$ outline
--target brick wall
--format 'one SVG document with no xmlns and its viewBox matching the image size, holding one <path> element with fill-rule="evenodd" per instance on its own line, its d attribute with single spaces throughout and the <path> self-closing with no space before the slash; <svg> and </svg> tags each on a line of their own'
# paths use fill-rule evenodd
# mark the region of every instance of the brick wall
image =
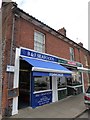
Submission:
<svg viewBox="0 0 90 120">
<path fill-rule="evenodd" d="M 16 40 L 14 41 L 16 41 L 15 45 L 18 46 L 22 46 L 27 48 L 34 49 L 34 30 L 36 30 L 45 34 L 45 52 L 49 54 L 55 55 L 59 57 L 64 57 L 62 58 L 70 59 L 69 54 L 69 44 L 65 42 L 58 38 L 57 38 L 53 35 L 45 31 L 38 27 L 27 21 L 22 18 L 17 18 L 16 16 L 16 27 L 17 25 L 16 30 L 16 35 L 15 33 L 16 38 L 15 36 Z"/>
<path fill-rule="evenodd" d="M 9 88 L 9 82 L 10 84 L 13 80 L 13 77 L 11 77 L 11 74 L 6 72 L 7 65 L 13 65 L 14 63 L 13 57 L 15 56 L 14 54 L 13 47 L 11 47 L 12 45 L 12 30 L 13 22 L 12 24 L 13 19 L 12 8 L 13 7 L 12 3 L 9 3 L 7 2 L 3 4 L 2 11 L 2 27 L 3 25 L 2 30 L 2 39 L 3 47 L 2 45 L 3 49 L 2 48 L 3 52 L 2 50 L 3 56 L 3 62 L 2 66 L 3 66 L 2 72 L 3 70 L 2 79 L 2 95 L 3 93 L 2 98 L 2 111 L 3 115 L 7 114 L 8 110 L 7 111 L 8 107 L 8 100 L 9 102 L 8 97 L 8 89 L 10 89 L 13 87 Z"/>
</svg>

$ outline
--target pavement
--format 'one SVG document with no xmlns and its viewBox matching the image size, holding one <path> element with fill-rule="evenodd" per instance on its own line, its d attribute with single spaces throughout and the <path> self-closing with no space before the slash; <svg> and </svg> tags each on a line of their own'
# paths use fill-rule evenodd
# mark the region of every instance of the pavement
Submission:
<svg viewBox="0 0 90 120">
<path fill-rule="evenodd" d="M 85 111 L 86 109 L 85 104 L 84 106 L 84 101 L 83 94 L 81 94 L 77 95 L 71 96 L 57 102 L 41 106 L 34 109 L 33 109 L 29 107 L 21 109 L 20 109 L 18 114 L 10 117 L 11 118 L 75 118 Z"/>
</svg>

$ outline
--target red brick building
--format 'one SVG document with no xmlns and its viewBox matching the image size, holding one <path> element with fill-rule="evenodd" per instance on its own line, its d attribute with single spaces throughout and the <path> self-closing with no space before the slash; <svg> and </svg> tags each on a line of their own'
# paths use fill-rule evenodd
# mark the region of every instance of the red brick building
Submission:
<svg viewBox="0 0 90 120">
<path fill-rule="evenodd" d="M 66 32 L 65 28 L 63 28 L 57 31 L 38 20 L 32 16 L 24 12 L 24 11 L 17 7 L 17 4 L 13 2 L 9 3 L 4 3 L 3 1 L 2 6 L 2 36 L 3 56 L 3 63 L 2 70 L 3 68 L 2 81 L 2 111 L 3 115 L 8 115 L 8 114 L 12 115 L 17 113 L 19 108 L 13 108 L 15 104 L 16 106 L 17 107 L 21 107 L 17 104 L 19 104 L 18 99 L 17 101 L 19 95 L 20 97 L 20 92 L 19 87 L 22 87 L 16 85 L 16 87 L 13 85 L 17 84 L 15 80 L 15 75 L 16 73 L 12 70 L 15 66 L 15 64 L 17 64 L 15 60 L 17 56 L 18 52 L 16 52 L 16 48 L 18 49 L 17 51 L 22 49 L 22 46 L 25 51 L 25 48 L 32 51 L 35 50 L 34 52 L 41 53 L 39 54 L 51 56 L 57 58 L 58 58 L 58 63 L 71 71 L 75 71 L 74 76 L 73 78 L 75 83 L 76 78 L 79 79 L 79 76 L 81 80 L 82 78 L 82 84 L 79 85 L 79 87 L 74 85 L 74 88 L 72 84 L 70 88 L 70 84 L 67 84 L 68 86 L 69 95 L 74 94 L 70 92 L 74 90 L 71 89 L 78 88 L 78 94 L 85 91 L 83 90 L 87 89 L 87 87 L 90 81 L 90 51 L 84 48 L 82 43 L 76 44 L 78 43 L 76 43 L 66 36 Z M 25 65 L 29 70 L 29 66 L 31 69 L 31 66 L 27 65 L 27 63 L 22 61 L 23 57 L 19 55 L 19 63 L 16 72 L 19 71 L 19 76 L 17 75 L 20 80 L 21 75 L 24 77 L 20 71 L 25 71 L 26 70 Z M 60 88 L 58 91 L 58 98 L 56 96 L 55 100 L 51 100 L 54 102 L 60 99 L 61 99 L 59 95 L 61 93 L 63 97 L 64 92 L 65 94 L 67 93 L 63 91 L 63 92 L 59 92 Z M 32 108 L 33 107 L 32 102 L 29 104 Z M 25 101 L 27 101 L 28 97 L 26 97 Z M 10 68 L 8 71 L 8 64 Z M 69 81 L 72 80 L 70 76 Z M 51 80 L 51 75 L 50 78 L 46 77 Z M 49 88 L 53 90 L 53 87 Z M 67 85 L 64 89 L 66 90 Z M 26 72 L 25 74 L 26 77 Z M 82 86 L 82 91 L 81 89 Z M 15 109 L 16 111 L 13 110 Z M 77 77 L 78 74 L 78 78 Z"/>
</svg>

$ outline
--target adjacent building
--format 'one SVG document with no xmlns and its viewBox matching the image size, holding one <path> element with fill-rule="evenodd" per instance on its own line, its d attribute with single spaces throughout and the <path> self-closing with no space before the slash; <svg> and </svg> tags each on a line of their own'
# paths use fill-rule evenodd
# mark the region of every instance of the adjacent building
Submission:
<svg viewBox="0 0 90 120">
<path fill-rule="evenodd" d="M 12 2 L 8 3 L 9 2 L 3 2 L 2 5 L 2 39 L 3 49 L 2 54 L 3 52 L 2 63 L 3 68 L 2 71 L 2 111 L 3 115 L 13 115 L 18 113 L 18 110 L 22 108 L 22 107 L 29 106 L 33 108 L 54 102 L 63 99 L 68 96 L 72 95 L 76 95 L 82 93 L 84 93 L 87 88 L 90 81 L 90 51 L 84 48 L 82 43 L 76 44 L 78 43 L 76 43 L 66 36 L 66 32 L 65 28 L 64 28 L 57 30 L 57 31 L 25 12 L 19 8 L 18 8 L 16 3 Z"/>
</svg>

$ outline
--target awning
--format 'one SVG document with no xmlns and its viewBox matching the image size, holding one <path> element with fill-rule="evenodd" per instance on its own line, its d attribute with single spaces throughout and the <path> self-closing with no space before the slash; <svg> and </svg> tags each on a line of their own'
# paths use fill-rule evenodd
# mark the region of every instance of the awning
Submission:
<svg viewBox="0 0 90 120">
<path fill-rule="evenodd" d="M 39 60 L 40 59 L 31 58 L 23 57 L 23 61 L 24 60 L 30 64 L 32 65 L 32 71 L 36 71 L 45 72 L 58 73 L 65 73 L 72 74 L 72 71 L 71 71 L 57 63 L 49 61 Z"/>
<path fill-rule="evenodd" d="M 89 72 L 90 74 L 90 69 L 81 67 L 77 67 L 78 70 L 82 72 Z"/>
</svg>

